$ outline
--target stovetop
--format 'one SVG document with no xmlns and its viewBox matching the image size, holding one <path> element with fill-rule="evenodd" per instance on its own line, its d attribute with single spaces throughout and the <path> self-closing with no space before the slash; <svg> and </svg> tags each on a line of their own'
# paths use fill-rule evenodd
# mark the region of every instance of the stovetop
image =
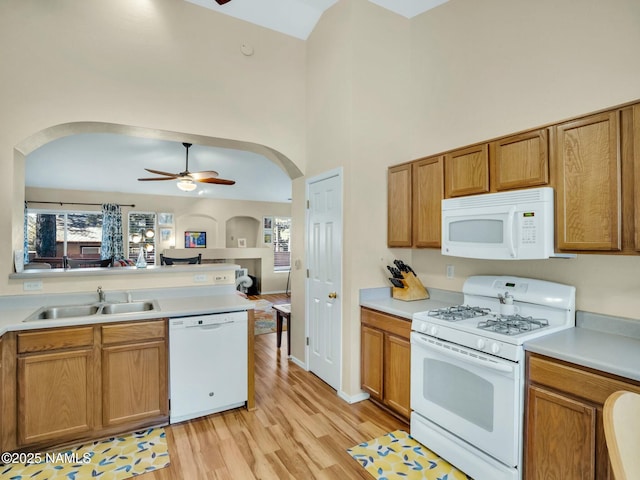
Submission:
<svg viewBox="0 0 640 480">
<path fill-rule="evenodd" d="M 496 276 L 475 276 L 468 278 L 463 287 L 464 300 L 463 304 L 414 314 L 412 328 L 415 332 L 448 341 L 504 358 L 520 362 L 524 354 L 522 345 L 525 341 L 575 326 L 575 287 L 539 280 L 516 277 Z M 508 298 L 508 305 L 504 305 L 504 300 Z"/>
<path fill-rule="evenodd" d="M 517 335 L 550 326 L 547 318 L 535 318 L 518 314 L 511 314 L 507 315 L 494 312 L 489 308 L 483 307 L 464 305 L 458 305 L 428 311 L 428 318 L 442 320 L 449 322 L 456 322 L 465 320 L 481 318 L 477 320 L 477 329 L 491 331 L 507 335 Z M 470 326 L 472 322 L 468 322 Z"/>
</svg>

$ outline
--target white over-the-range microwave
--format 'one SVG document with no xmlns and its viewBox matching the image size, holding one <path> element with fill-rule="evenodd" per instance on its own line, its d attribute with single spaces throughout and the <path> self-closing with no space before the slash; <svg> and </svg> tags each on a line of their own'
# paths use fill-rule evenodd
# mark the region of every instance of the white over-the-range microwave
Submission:
<svg viewBox="0 0 640 480">
<path fill-rule="evenodd" d="M 546 259 L 552 257 L 575 257 L 575 255 L 558 255 L 554 253 L 554 190 L 549 187 L 536 188 L 447 199 L 442 201 L 442 254 L 461 257 L 484 259 Z"/>
</svg>

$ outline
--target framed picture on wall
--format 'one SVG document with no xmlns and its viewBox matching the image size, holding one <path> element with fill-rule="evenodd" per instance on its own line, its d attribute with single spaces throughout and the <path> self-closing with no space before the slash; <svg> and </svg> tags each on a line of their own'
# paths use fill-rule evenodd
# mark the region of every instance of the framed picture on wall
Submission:
<svg viewBox="0 0 640 480">
<path fill-rule="evenodd" d="M 264 243 L 269 244 L 273 243 L 272 242 L 272 233 L 266 233 L 265 231 L 264 236 Z"/>
<path fill-rule="evenodd" d="M 157 217 L 159 226 L 160 225 L 173 225 L 173 214 L 171 213 L 158 213 L 158 217 Z"/>
<path fill-rule="evenodd" d="M 172 233 L 172 229 L 170 228 L 161 228 L 160 231 L 160 237 L 161 241 L 166 242 L 170 240 L 171 238 Z"/>
<path fill-rule="evenodd" d="M 206 232 L 200 231 L 201 232 L 191 231 L 185 231 L 185 248 L 206 248 Z"/>
<path fill-rule="evenodd" d="M 271 230 L 273 225 L 273 217 L 269 216 L 270 217 L 263 217 L 263 229 L 267 230 Z"/>
</svg>

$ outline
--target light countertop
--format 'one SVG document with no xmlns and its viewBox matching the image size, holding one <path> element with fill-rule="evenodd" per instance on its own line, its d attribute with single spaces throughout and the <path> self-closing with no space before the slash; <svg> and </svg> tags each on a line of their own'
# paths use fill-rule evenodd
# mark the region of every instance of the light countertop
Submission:
<svg viewBox="0 0 640 480">
<path fill-rule="evenodd" d="M 576 317 L 577 328 L 567 330 L 535 339 L 524 343 L 525 350 L 604 372 L 635 380 L 640 382 L 640 321 L 578 311 Z"/>
<path fill-rule="evenodd" d="M 97 295 L 88 293 L 49 295 L 25 295 L 0 298 L 0 336 L 9 331 L 25 330 L 102 323 L 184 316 L 247 310 L 254 308 L 254 303 L 237 294 L 233 286 L 207 286 L 209 287 L 139 290 L 130 292 L 133 301 L 155 300 L 159 308 L 151 311 L 116 314 L 99 314 L 80 317 L 38 320 L 25 322 L 23 321 L 43 306 L 78 305 L 97 302 Z M 112 292 L 106 291 L 106 302 L 126 302 L 128 291 Z"/>
<path fill-rule="evenodd" d="M 360 306 L 369 308 L 400 317 L 404 318 L 410 321 L 414 313 L 456 305 L 462 303 L 463 297 L 462 293 L 448 291 L 435 289 L 428 289 L 431 298 L 425 300 L 407 301 L 397 300 L 391 297 L 391 287 L 383 287 L 379 288 L 360 289 Z"/>
</svg>

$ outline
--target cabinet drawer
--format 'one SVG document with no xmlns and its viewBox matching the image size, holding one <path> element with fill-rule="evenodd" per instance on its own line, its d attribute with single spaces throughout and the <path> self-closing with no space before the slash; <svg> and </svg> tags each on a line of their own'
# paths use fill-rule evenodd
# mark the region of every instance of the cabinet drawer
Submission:
<svg viewBox="0 0 640 480">
<path fill-rule="evenodd" d="M 628 390 L 640 393 L 640 383 L 628 381 L 610 376 L 604 373 L 599 373 L 553 360 L 531 355 L 529 359 L 528 371 L 529 381 L 556 389 L 593 402 L 597 404 L 602 405 L 610 394 L 619 390 Z"/>
<path fill-rule="evenodd" d="M 399 336 L 403 338 L 409 339 L 411 331 L 411 321 L 362 307 L 361 310 L 361 323 Z"/>
<path fill-rule="evenodd" d="M 139 341 L 143 340 L 164 338 L 166 334 L 165 320 L 155 320 L 151 321 L 135 322 L 133 323 L 102 325 L 102 341 L 103 345 L 118 343 Z"/>
<path fill-rule="evenodd" d="M 17 349 L 18 353 L 27 353 L 68 348 L 84 347 L 93 345 L 93 327 L 87 325 L 87 327 L 52 329 L 30 332 L 25 332 L 17 334 Z"/>
</svg>

